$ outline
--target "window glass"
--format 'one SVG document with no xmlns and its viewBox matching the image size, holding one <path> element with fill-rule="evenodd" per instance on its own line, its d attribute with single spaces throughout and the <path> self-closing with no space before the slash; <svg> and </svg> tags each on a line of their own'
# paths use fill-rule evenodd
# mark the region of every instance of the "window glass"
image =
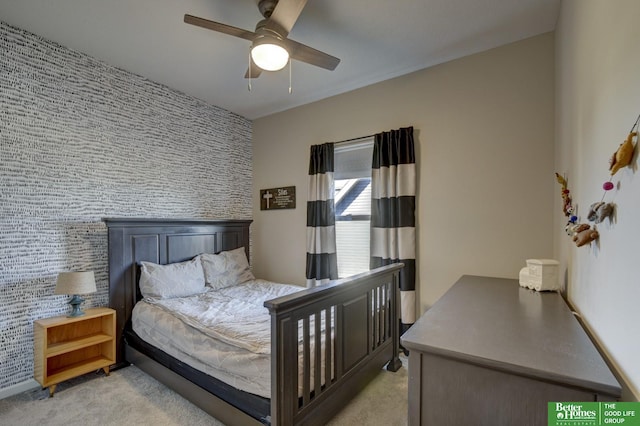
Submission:
<svg viewBox="0 0 640 426">
<path fill-rule="evenodd" d="M 369 244 L 370 238 L 371 179 L 371 167 L 373 151 L 373 140 L 369 139 L 345 146 L 336 146 L 334 153 L 335 167 L 334 177 L 335 181 L 336 241 L 336 245 L 339 277 L 344 277 L 369 270 L 370 250 Z"/>
</svg>

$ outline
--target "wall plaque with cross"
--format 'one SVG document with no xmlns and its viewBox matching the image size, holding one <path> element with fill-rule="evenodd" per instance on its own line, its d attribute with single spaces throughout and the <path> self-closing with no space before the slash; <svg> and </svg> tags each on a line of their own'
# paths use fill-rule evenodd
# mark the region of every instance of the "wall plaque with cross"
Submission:
<svg viewBox="0 0 640 426">
<path fill-rule="evenodd" d="M 295 186 L 291 186 L 289 187 L 285 187 L 266 189 L 260 190 L 260 209 L 263 210 L 286 209 L 291 209 L 296 207 L 295 200 Z"/>
</svg>

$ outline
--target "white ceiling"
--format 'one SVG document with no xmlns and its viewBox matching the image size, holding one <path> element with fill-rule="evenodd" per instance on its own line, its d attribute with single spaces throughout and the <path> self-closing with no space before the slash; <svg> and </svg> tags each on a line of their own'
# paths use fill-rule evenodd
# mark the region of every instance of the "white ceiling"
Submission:
<svg viewBox="0 0 640 426">
<path fill-rule="evenodd" d="M 554 30 L 561 0 L 309 0 L 288 37 L 340 58 L 341 62 L 333 72 L 295 61 L 292 70 L 293 94 L 288 93 L 289 68 L 274 73 L 264 72 L 253 84 L 249 93 L 244 75 L 248 64 L 249 45 L 248 41 L 182 23 L 186 13 L 253 31 L 261 16 L 254 0 L 0 0 L 0 20 L 31 32 L 124 69 L 252 119 L 261 117 L 471 54 Z"/>
</svg>

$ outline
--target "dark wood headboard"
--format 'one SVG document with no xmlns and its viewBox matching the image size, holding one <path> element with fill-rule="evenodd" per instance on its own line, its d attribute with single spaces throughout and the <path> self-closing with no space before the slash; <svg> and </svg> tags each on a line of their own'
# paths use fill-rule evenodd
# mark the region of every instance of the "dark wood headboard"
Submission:
<svg viewBox="0 0 640 426">
<path fill-rule="evenodd" d="M 165 264 L 188 260 L 201 253 L 215 253 L 244 246 L 249 259 L 249 227 L 252 220 L 207 220 L 173 219 L 121 218 L 104 218 L 108 230 L 109 284 L 109 306 L 116 310 L 116 327 L 117 365 L 121 365 L 124 360 L 123 354 L 122 333 L 131 320 L 131 312 L 139 296 L 137 277 L 138 263 L 144 261 Z"/>
</svg>

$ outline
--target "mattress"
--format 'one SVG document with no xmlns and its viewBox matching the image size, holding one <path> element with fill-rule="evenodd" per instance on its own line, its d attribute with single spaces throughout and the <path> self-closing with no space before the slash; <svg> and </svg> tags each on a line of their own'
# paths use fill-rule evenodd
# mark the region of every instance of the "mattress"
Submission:
<svg viewBox="0 0 640 426">
<path fill-rule="evenodd" d="M 185 363 L 240 390 L 264 397 L 269 399 L 271 390 L 270 361 L 270 317 L 267 309 L 263 307 L 263 301 L 298 291 L 301 287 L 272 283 L 262 280 L 253 280 L 240 285 L 218 290 L 210 290 L 205 294 L 178 299 L 144 300 L 137 303 L 132 312 L 132 328 L 141 339 Z"/>
</svg>

